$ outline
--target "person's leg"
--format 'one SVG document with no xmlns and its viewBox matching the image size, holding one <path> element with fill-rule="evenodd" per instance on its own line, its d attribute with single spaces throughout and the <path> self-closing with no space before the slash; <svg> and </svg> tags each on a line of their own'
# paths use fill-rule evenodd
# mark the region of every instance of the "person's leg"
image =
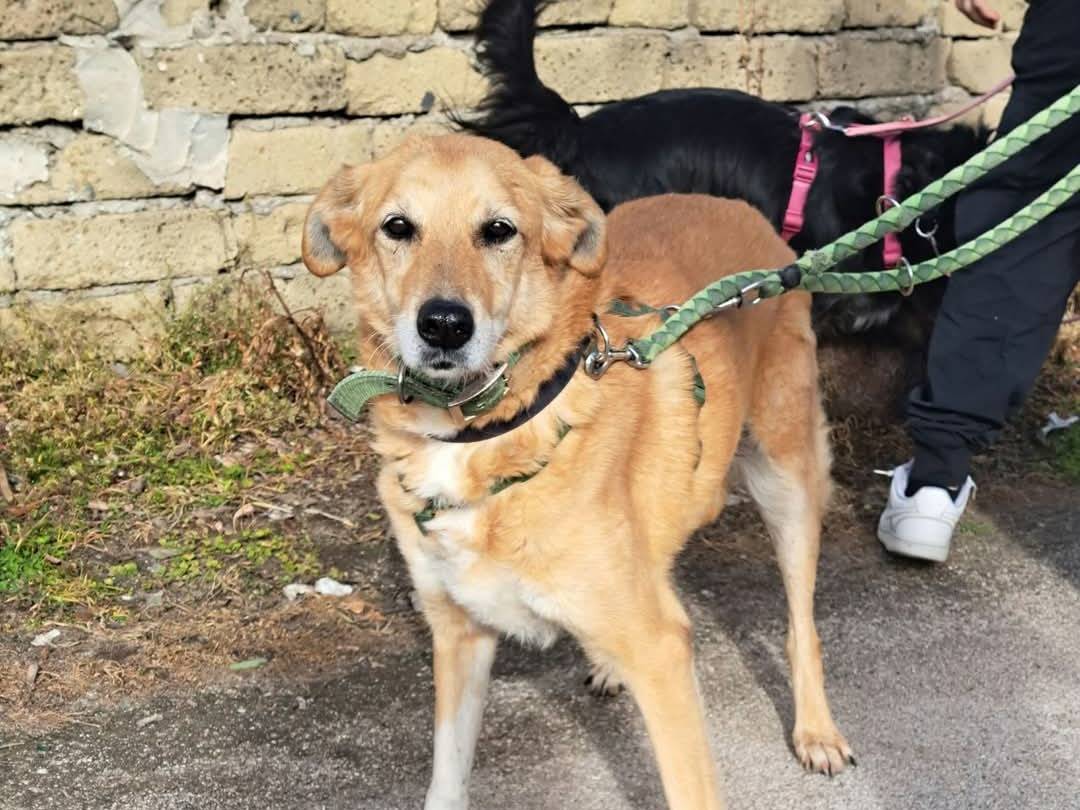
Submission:
<svg viewBox="0 0 1080 810">
<path fill-rule="evenodd" d="M 953 531 L 974 488 L 968 469 L 972 454 L 988 447 L 1029 392 L 1058 330 L 1069 295 L 1080 279 L 1080 209 L 1075 205 L 1048 218 L 1023 236 L 975 265 L 952 276 L 934 328 L 928 357 L 927 383 L 913 393 L 908 405 L 908 429 L 915 448 L 914 461 L 895 470 L 888 502 L 879 522 L 878 537 L 890 552 L 942 562 L 949 553 Z M 985 190 L 971 195 L 966 211 L 995 211 L 999 221 L 1023 202 L 1015 192 Z M 981 231 L 995 223 L 987 221 Z"/>
<path fill-rule="evenodd" d="M 953 528 L 970 494 L 969 465 L 972 454 L 988 447 L 1030 389 L 1051 346 L 1070 293 L 1080 279 L 1080 200 L 1074 200 L 1012 243 L 952 277 L 937 319 L 929 350 L 926 384 L 913 393 L 908 408 L 908 430 L 916 449 L 913 463 L 897 469 L 888 504 L 879 524 L 879 537 L 889 550 L 940 561 L 947 555 Z M 1002 120 L 1002 133 L 1019 125 L 1080 82 L 1080 50 L 1076 46 L 1080 18 L 1067 0 L 1037 0 L 1031 4 L 1013 59 L 1018 78 Z M 1003 165 L 957 199 L 957 240 L 962 243 L 989 229 L 1036 197 L 1080 161 L 1080 119 L 1067 123 Z"/>
<path fill-rule="evenodd" d="M 1009 415 L 1022 403 L 1055 339 L 1069 295 L 1080 277 L 1080 213 L 1075 206 L 1057 213 L 1016 241 L 952 277 L 935 325 L 929 352 L 926 385 L 914 392 L 908 406 L 908 429 L 916 449 L 909 494 L 923 484 L 955 489 L 965 484 L 971 455 L 988 447 L 995 440 Z M 983 222 L 979 229 L 986 229 L 1025 202 L 1014 192 L 985 189 L 971 195 L 957 211 L 997 212 L 997 216 Z"/>
</svg>

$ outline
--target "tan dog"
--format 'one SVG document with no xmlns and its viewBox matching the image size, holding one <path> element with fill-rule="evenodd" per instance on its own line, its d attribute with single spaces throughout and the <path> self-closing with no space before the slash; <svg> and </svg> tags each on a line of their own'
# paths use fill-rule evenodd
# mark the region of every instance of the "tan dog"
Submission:
<svg viewBox="0 0 1080 810">
<path fill-rule="evenodd" d="M 619 364 L 597 381 L 578 371 L 551 404 L 508 433 L 469 443 L 439 440 L 457 436 L 461 426 L 446 410 L 385 395 L 374 401 L 371 417 L 383 465 L 378 487 L 433 632 L 436 699 L 434 770 L 426 810 L 462 810 L 498 633 L 545 645 L 567 629 L 589 654 L 599 686 L 625 682 L 644 714 L 671 809 L 721 808 L 694 672 L 690 624 L 671 582 L 671 564 L 692 531 L 718 517 L 731 470 L 737 466 L 775 541 L 790 608 L 788 645 L 796 705 L 794 749 L 805 766 L 834 774 L 852 757 L 829 712 L 812 606 L 821 519 L 829 491 L 827 434 L 820 405 L 808 294 L 794 293 L 703 323 L 643 371 Z M 309 269 L 320 276 L 351 267 L 361 325 L 362 358 L 396 372 L 398 360 L 413 372 L 450 382 L 483 378 L 512 353 L 522 351 L 503 401 L 471 423 L 476 429 L 500 425 L 528 407 L 591 331 L 596 312 L 616 344 L 654 330 L 660 318 L 606 315 L 614 298 L 659 305 L 682 301 L 717 277 L 744 269 L 784 266 L 794 256 L 762 217 L 745 204 L 701 196 L 664 196 L 628 203 L 606 218 L 581 188 L 542 158 L 523 159 L 495 142 L 458 135 L 410 141 L 376 164 L 341 169 L 314 201 L 305 224 L 303 255 Z M 703 407 L 693 397 L 693 355 L 707 388 Z"/>
</svg>

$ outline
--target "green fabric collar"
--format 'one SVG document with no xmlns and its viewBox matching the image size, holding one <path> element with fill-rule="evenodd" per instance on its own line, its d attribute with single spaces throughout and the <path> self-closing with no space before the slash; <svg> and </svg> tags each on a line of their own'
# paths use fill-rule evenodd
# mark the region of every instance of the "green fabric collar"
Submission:
<svg viewBox="0 0 1080 810">
<path fill-rule="evenodd" d="M 328 397 L 329 404 L 350 421 L 358 421 L 367 403 L 374 397 L 396 394 L 404 404 L 415 399 L 450 412 L 461 425 L 495 407 L 506 395 L 509 385 L 508 373 L 519 361 L 523 352 L 515 352 L 489 375 L 481 380 L 462 385 L 449 386 L 441 384 L 402 367 L 398 374 L 377 370 L 359 369 L 351 373 L 337 384 Z"/>
<path fill-rule="evenodd" d="M 510 354 L 506 361 L 485 378 L 464 385 L 446 386 L 402 367 L 397 374 L 382 370 L 359 369 L 351 373 L 337 384 L 328 397 L 329 404 L 350 421 L 358 422 L 367 403 L 375 397 L 396 394 L 404 404 L 415 399 L 448 411 L 461 429 L 477 416 L 489 411 L 502 401 L 509 389 L 509 371 L 517 364 L 529 346 Z M 620 317 L 634 317 L 649 314 L 658 314 L 664 320 L 674 311 L 672 307 L 655 307 L 627 302 L 617 299 L 610 303 L 608 311 Z M 704 382 L 691 356 L 695 374 L 693 393 L 699 405 L 704 403 L 705 395 Z"/>
</svg>

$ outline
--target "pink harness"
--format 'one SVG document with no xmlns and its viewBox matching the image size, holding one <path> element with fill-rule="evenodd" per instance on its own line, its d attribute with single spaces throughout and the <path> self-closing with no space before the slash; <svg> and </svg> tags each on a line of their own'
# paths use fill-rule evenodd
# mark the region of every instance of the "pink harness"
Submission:
<svg viewBox="0 0 1080 810">
<path fill-rule="evenodd" d="M 800 116 L 799 123 L 801 134 L 793 175 L 793 183 L 784 217 L 781 235 L 788 242 L 803 230 L 805 219 L 804 214 L 807 198 L 817 174 L 819 163 L 813 149 L 815 132 L 823 128 L 837 129 L 848 137 L 875 136 L 882 140 L 884 186 L 882 195 L 879 199 L 879 215 L 888 207 L 897 204 L 896 193 L 897 177 L 902 166 L 902 153 L 900 137 L 905 132 L 939 125 L 955 119 L 975 108 L 1012 84 L 1014 76 L 1001 81 L 987 92 L 952 113 L 918 121 L 908 117 L 899 121 L 865 125 L 857 124 L 842 128 L 832 126 L 822 113 L 806 113 Z M 889 268 L 897 266 L 903 256 L 898 233 L 890 233 L 884 237 L 883 251 L 884 265 Z"/>
</svg>

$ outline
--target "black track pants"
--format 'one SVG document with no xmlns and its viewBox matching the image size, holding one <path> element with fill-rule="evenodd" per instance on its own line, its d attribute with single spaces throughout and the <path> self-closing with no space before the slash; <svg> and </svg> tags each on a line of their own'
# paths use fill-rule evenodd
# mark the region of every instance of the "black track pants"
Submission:
<svg viewBox="0 0 1080 810">
<path fill-rule="evenodd" d="M 1027 396 L 1054 341 L 1070 293 L 1080 281 L 1080 199 L 1079 195 L 1012 243 L 951 277 L 934 329 L 928 355 L 927 384 L 913 392 L 908 404 L 908 430 L 916 449 L 912 479 L 944 487 L 960 486 L 968 474 L 971 455 L 993 444 L 1005 422 Z M 1003 134 L 1019 125 L 1080 83 L 1080 4 L 1074 0 L 1032 0 L 1013 52 L 1013 67 L 1017 78 L 999 130 Z M 1080 119 L 1074 118 L 1017 155 L 958 197 L 956 213 L 957 240 L 960 244 L 986 231 L 1030 202 L 1080 162 Z"/>
</svg>

